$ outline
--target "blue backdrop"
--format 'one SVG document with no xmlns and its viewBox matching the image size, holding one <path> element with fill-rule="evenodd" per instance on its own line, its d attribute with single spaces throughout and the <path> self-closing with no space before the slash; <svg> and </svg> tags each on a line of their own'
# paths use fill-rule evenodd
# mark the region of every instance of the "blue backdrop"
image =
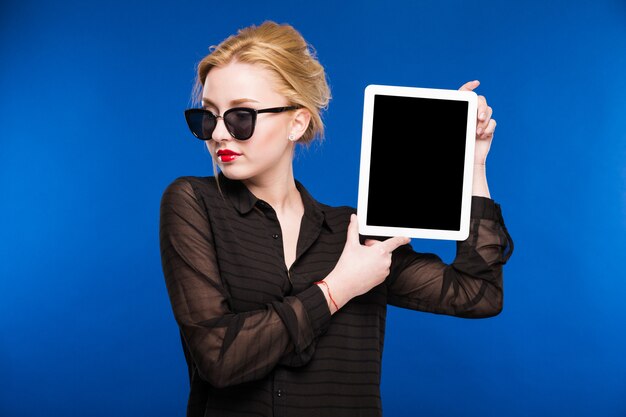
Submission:
<svg viewBox="0 0 626 417">
<path fill-rule="evenodd" d="M 293 24 L 315 48 L 328 74 L 334 98 L 326 115 L 327 141 L 297 154 L 296 175 L 318 199 L 329 204 L 356 205 L 363 90 L 370 83 L 455 89 L 473 78 L 483 81 L 479 89 L 493 107 L 498 126 L 488 161 L 488 179 L 493 198 L 500 203 L 517 248 L 505 270 L 505 308 L 501 315 L 487 320 L 469 320 L 390 309 L 383 367 L 382 396 L 386 416 L 626 416 L 626 283 L 622 258 L 626 251 L 626 2 L 565 0 L 517 2 L 443 0 L 386 2 L 188 1 L 178 5 L 157 1 L 95 2 L 2 0 L 0 14 L 0 416 L 183 416 L 188 387 L 185 364 L 162 275 L 158 243 L 158 209 L 162 190 L 178 175 L 211 175 L 209 154 L 186 130 L 182 110 L 189 106 L 195 65 L 208 49 L 238 28 L 269 19 Z M 454 258 L 454 242 L 414 240 L 415 249 L 437 253 L 448 262 Z"/>
</svg>

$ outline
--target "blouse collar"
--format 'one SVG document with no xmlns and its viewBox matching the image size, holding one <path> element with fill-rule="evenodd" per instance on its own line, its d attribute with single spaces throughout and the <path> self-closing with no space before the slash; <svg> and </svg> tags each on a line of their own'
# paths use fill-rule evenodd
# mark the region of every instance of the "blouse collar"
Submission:
<svg viewBox="0 0 626 417">
<path fill-rule="evenodd" d="M 224 194 L 230 201 L 234 207 L 240 214 L 244 215 L 248 213 L 256 206 L 260 208 L 269 204 L 258 198 L 239 180 L 232 180 L 226 177 L 223 173 L 219 173 L 218 180 L 219 185 Z M 328 206 L 323 205 L 316 201 L 299 181 L 295 180 L 296 189 L 300 192 L 304 207 L 304 216 L 309 220 L 320 225 L 324 225 L 333 232 L 337 230 L 338 225 L 328 221 L 327 211 Z"/>
</svg>

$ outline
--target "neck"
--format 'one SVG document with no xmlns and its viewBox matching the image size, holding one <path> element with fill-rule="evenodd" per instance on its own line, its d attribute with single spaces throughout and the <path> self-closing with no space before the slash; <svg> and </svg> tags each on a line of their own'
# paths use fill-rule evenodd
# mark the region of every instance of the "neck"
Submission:
<svg viewBox="0 0 626 417">
<path fill-rule="evenodd" d="M 250 191 L 258 198 L 265 201 L 278 211 L 283 211 L 283 210 L 301 206 L 301 200 L 299 192 L 296 187 L 292 169 L 287 172 L 283 172 L 282 174 L 263 178 L 255 178 L 242 181 Z"/>
</svg>

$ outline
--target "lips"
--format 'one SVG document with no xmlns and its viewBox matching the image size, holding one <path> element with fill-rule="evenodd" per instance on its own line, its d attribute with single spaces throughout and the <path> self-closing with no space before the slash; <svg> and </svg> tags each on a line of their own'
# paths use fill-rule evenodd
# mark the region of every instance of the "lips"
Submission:
<svg viewBox="0 0 626 417">
<path fill-rule="evenodd" d="M 241 155 L 241 154 L 228 149 L 221 149 L 217 151 L 217 156 L 220 160 L 222 162 L 230 162 L 234 160 L 239 156 Z"/>
</svg>

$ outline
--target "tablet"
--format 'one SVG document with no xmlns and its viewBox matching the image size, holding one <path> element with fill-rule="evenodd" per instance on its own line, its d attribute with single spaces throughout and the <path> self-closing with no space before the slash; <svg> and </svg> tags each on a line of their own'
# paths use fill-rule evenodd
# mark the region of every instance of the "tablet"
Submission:
<svg viewBox="0 0 626 417">
<path fill-rule="evenodd" d="M 364 235 L 387 236 L 404 236 L 416 238 L 455 240 L 466 240 L 469 234 L 469 230 L 477 108 L 477 96 L 474 92 L 452 90 L 375 85 L 370 85 L 365 89 L 357 213 L 360 233 Z"/>
</svg>

